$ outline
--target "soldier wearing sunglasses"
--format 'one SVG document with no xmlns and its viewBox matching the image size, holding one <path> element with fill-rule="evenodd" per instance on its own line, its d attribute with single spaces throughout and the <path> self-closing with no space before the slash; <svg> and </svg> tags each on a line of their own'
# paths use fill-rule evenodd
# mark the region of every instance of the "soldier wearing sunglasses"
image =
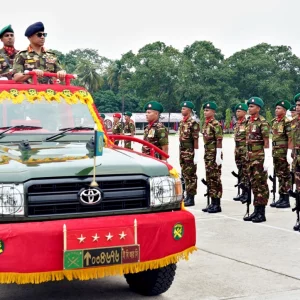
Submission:
<svg viewBox="0 0 300 300">
<path fill-rule="evenodd" d="M 29 47 L 25 50 L 21 51 L 16 55 L 13 66 L 14 78 L 17 82 L 30 82 L 31 79 L 29 75 L 24 75 L 24 70 L 33 71 L 37 74 L 39 82 L 49 84 L 53 83 L 53 78 L 43 77 L 44 72 L 48 72 L 57 73 L 57 78 L 60 80 L 64 80 L 66 73 L 62 68 L 55 53 L 45 50 L 44 45 L 47 35 L 44 31 L 44 26 L 42 22 L 38 22 L 31 25 L 27 28 L 25 32 L 25 36 L 29 39 L 30 43 Z"/>
<path fill-rule="evenodd" d="M 12 79 L 12 73 L 13 61 L 18 51 L 14 48 L 15 37 L 14 36 L 14 32 L 11 26 L 12 25 L 8 25 L 6 26 L 0 30 L 0 38 L 3 44 L 3 48 L 1 49 L 0 50 L 0 77 L 4 77 L 8 79 Z"/>
</svg>

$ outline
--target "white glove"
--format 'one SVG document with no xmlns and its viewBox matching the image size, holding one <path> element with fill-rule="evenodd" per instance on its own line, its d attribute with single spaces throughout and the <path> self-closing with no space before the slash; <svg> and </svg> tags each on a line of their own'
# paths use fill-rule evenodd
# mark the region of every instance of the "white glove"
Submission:
<svg viewBox="0 0 300 300">
<path fill-rule="evenodd" d="M 264 161 L 263 165 L 264 171 L 268 171 L 269 165 L 270 165 L 271 157 L 271 149 L 269 148 L 264 148 Z"/>
<path fill-rule="evenodd" d="M 222 149 L 223 148 L 217 148 L 216 159 L 215 161 L 218 166 L 222 164 L 223 161 L 221 157 Z"/>
<path fill-rule="evenodd" d="M 288 149 L 287 152 L 287 158 L 286 156 L 288 164 L 292 164 L 293 162 L 292 153 L 292 149 Z"/>
<path fill-rule="evenodd" d="M 193 161 L 195 165 L 199 163 L 200 159 L 200 153 L 199 149 L 194 149 L 194 160 Z"/>
</svg>

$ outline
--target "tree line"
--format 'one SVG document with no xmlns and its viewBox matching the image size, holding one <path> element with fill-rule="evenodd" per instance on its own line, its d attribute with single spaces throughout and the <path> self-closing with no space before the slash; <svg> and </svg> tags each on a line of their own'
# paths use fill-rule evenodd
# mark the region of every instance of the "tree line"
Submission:
<svg viewBox="0 0 300 300">
<path fill-rule="evenodd" d="M 180 112 L 180 102 L 189 100 L 195 103 L 197 115 L 200 115 L 201 105 L 207 101 L 215 101 L 218 105 L 217 118 L 226 119 L 226 111 L 233 112 L 236 104 L 246 100 L 253 96 L 259 96 L 265 101 L 265 107 L 262 113 L 266 115 L 267 111 L 274 113 L 275 104 L 278 100 L 285 99 L 291 101 L 296 93 L 300 91 L 300 59 L 294 54 L 290 46 L 273 46 L 266 43 L 262 43 L 247 49 L 239 51 L 227 58 L 210 41 L 195 41 L 194 43 L 185 47 L 182 52 L 171 46 L 167 46 L 162 42 L 157 42 L 145 45 L 135 54 L 131 51 L 124 54 L 117 61 L 101 56 L 96 49 L 77 49 L 64 54 L 55 50 L 61 63 L 68 73 L 78 73 L 78 79 L 72 83 L 83 86 L 91 93 L 98 108 L 101 112 L 112 112 L 128 110 L 134 112 L 143 112 L 143 105 L 150 100 L 156 100 L 162 103 L 166 112 Z"/>
</svg>

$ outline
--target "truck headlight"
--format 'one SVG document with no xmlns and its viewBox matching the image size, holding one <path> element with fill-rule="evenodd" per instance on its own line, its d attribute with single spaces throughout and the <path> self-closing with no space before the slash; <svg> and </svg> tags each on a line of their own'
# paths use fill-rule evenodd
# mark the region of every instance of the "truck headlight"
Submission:
<svg viewBox="0 0 300 300">
<path fill-rule="evenodd" d="M 0 217 L 3 216 L 23 216 L 24 214 L 24 188 L 22 184 L 10 184 L 2 183 L 4 184 L 0 184 Z"/>
<path fill-rule="evenodd" d="M 163 176 L 165 177 L 154 177 L 150 178 L 150 205 L 153 206 L 158 206 L 171 203 L 174 202 L 180 202 L 182 199 L 182 192 L 181 183 L 180 179 L 175 179 L 168 176 Z"/>
</svg>

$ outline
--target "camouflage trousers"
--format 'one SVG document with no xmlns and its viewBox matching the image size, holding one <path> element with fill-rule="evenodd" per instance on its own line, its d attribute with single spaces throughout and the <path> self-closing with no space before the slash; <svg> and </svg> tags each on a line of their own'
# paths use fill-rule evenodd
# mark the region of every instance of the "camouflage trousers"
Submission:
<svg viewBox="0 0 300 300">
<path fill-rule="evenodd" d="M 209 196 L 212 198 L 222 198 L 222 191 L 223 193 L 221 178 L 221 165 L 218 166 L 215 162 L 215 154 L 214 156 L 208 155 L 205 153 L 204 159 L 206 172 L 206 179 L 209 190 Z"/>
<path fill-rule="evenodd" d="M 248 169 L 246 155 L 246 148 L 244 147 L 236 147 L 235 150 L 235 160 L 238 171 L 238 174 L 240 179 L 240 183 L 241 183 L 246 187 L 248 187 L 249 180 L 248 175 Z"/>
<path fill-rule="evenodd" d="M 180 164 L 182 173 L 182 177 L 184 178 L 186 190 L 187 194 L 194 195 L 198 194 L 197 193 L 197 165 L 195 165 L 193 161 L 194 159 L 194 149 L 192 148 L 188 148 L 180 147 L 179 151 L 180 155 Z"/>
<path fill-rule="evenodd" d="M 259 160 L 249 161 L 247 162 L 248 166 L 248 172 L 251 185 L 251 188 L 254 196 L 254 200 L 253 202 L 254 206 L 262 205 L 266 206 L 268 202 L 269 198 L 269 188 L 267 183 L 268 177 L 268 173 L 264 170 L 263 166 L 264 160 L 260 159 Z"/>
<path fill-rule="evenodd" d="M 291 188 L 291 181 L 290 168 L 288 163 L 286 159 L 286 157 L 273 157 L 273 161 L 275 173 L 278 179 L 279 185 L 279 194 L 288 194 L 288 192 Z"/>
<path fill-rule="evenodd" d="M 124 140 L 124 147 L 128 149 L 131 149 L 132 151 L 132 143 L 133 142 Z"/>
</svg>

